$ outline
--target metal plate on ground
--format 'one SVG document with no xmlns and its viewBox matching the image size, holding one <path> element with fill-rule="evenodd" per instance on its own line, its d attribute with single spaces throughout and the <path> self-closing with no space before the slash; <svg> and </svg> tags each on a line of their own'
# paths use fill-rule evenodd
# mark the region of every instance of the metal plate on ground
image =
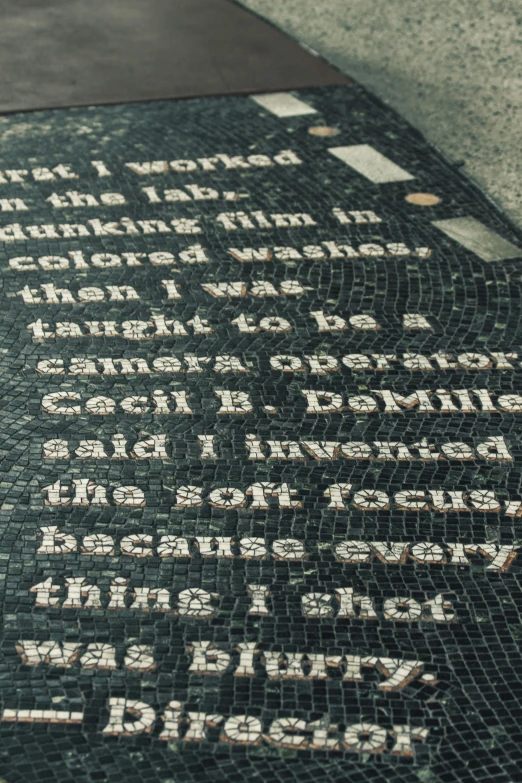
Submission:
<svg viewBox="0 0 522 783">
<path fill-rule="evenodd" d="M 0 355 L 3 378 L 1 543 L 4 626 L 1 648 L 0 771 L 8 783 L 144 780 L 151 783 L 226 781 L 443 781 L 514 780 L 520 763 L 518 679 L 521 594 L 518 546 L 522 511 L 520 422 L 522 411 L 520 336 L 521 237 L 487 201 L 401 119 L 356 87 L 302 90 L 264 105 L 244 96 L 48 112 L 0 119 L 2 321 Z M 465 218 L 465 234 L 447 226 Z"/>
<path fill-rule="evenodd" d="M 113 0 L 90 0 L 89 4 L 59 0 L 43 3 L 38 0 L 4 0 L 2 4 L 2 26 L 0 30 L 0 70 L 4 75 L 0 100 L 0 112 L 6 112 L 89 105 L 291 89 L 349 83 L 346 77 L 270 24 L 230 0 Z"/>
</svg>

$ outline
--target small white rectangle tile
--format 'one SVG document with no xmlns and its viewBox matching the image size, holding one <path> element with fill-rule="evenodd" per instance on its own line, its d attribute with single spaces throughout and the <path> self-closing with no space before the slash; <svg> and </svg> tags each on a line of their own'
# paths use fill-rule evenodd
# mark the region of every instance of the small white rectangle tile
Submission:
<svg viewBox="0 0 522 783">
<path fill-rule="evenodd" d="M 372 182 L 378 184 L 410 180 L 415 177 L 403 169 L 371 146 L 366 144 L 340 147 L 330 148 L 329 152 Z"/>
<path fill-rule="evenodd" d="M 465 248 L 473 252 L 484 261 L 492 262 L 515 258 L 522 256 L 522 250 L 511 243 L 473 217 L 462 217 L 449 219 L 433 221 L 433 225 Z"/>
<path fill-rule="evenodd" d="M 315 109 L 308 104 L 300 100 L 289 93 L 281 92 L 283 93 L 272 93 L 250 96 L 257 104 L 279 117 L 290 117 L 318 113 Z"/>
</svg>

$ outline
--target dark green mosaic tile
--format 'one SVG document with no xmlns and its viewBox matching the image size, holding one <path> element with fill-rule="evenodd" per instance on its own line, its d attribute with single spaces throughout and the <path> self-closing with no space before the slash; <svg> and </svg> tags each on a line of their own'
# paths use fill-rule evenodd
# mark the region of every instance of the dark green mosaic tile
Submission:
<svg viewBox="0 0 522 783">
<path fill-rule="evenodd" d="M 284 117 L 245 96 L 34 113 L 0 118 L 0 222 L 3 312 L 0 357 L 3 380 L 0 497 L 3 628 L 0 653 L 0 774 L 9 783 L 92 783 L 321 782 L 379 783 L 514 782 L 520 767 L 521 572 L 520 568 L 522 365 L 520 308 L 522 237 L 482 195 L 401 119 L 358 88 L 336 87 L 295 92 L 293 96 L 316 111 Z"/>
</svg>

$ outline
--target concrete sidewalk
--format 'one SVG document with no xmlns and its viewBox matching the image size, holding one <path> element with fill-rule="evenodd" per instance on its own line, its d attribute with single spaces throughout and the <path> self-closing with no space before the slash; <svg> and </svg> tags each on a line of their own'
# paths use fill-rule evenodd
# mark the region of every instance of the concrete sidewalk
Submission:
<svg viewBox="0 0 522 783">
<path fill-rule="evenodd" d="M 464 164 L 464 170 L 518 225 L 522 225 L 522 27 L 522 7 L 517 0 L 450 0 L 444 3 L 426 3 L 419 0 L 403 0 L 391 3 L 386 0 L 330 0 L 318 4 L 316 0 L 240 0 L 245 6 L 268 19 L 295 38 L 311 47 L 344 72 L 357 80 L 398 111 L 450 158 Z"/>
</svg>

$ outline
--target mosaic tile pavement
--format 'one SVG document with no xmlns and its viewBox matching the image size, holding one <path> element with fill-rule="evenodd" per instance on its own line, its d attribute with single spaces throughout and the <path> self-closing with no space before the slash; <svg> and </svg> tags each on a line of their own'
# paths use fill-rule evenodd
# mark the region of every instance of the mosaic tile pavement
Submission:
<svg viewBox="0 0 522 783">
<path fill-rule="evenodd" d="M 401 119 L 358 87 L 331 87 L 271 96 L 217 98 L 42 112 L 0 118 L 0 224 L 3 316 L 1 325 L 2 413 L 1 546 L 3 624 L 0 665 L 0 774 L 7 783 L 116 783 L 295 782 L 427 783 L 518 780 L 520 772 L 521 587 L 520 580 L 522 363 L 520 310 L 522 237 L 482 195 Z"/>
</svg>

